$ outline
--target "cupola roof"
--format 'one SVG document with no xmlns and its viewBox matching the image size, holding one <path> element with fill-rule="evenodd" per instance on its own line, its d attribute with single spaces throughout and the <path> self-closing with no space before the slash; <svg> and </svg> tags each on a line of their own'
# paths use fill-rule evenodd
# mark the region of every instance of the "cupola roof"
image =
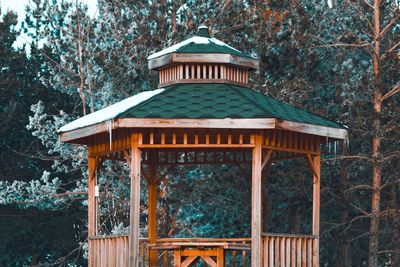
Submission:
<svg viewBox="0 0 400 267">
<path fill-rule="evenodd" d="M 149 69 L 159 69 L 175 63 L 189 63 L 193 62 L 198 63 L 225 63 L 245 67 L 249 69 L 258 69 L 258 60 L 255 58 L 211 36 L 207 27 L 205 26 L 200 26 L 196 35 L 192 37 L 153 54 L 148 57 L 149 65 Z"/>
</svg>

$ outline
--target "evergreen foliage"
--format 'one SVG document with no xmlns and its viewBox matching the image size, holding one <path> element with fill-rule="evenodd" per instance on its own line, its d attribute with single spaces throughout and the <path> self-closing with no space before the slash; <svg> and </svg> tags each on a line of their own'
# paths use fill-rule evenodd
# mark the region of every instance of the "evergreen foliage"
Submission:
<svg viewBox="0 0 400 267">
<path fill-rule="evenodd" d="M 350 132 L 350 146 L 324 147 L 326 157 L 322 159 L 321 222 L 321 266 L 368 266 L 399 266 L 400 259 L 399 132 L 400 97 L 398 93 L 400 62 L 400 35 L 399 2 L 394 0 L 380 1 L 380 29 L 384 31 L 380 39 L 379 74 L 374 67 L 374 15 L 368 1 L 329 1 L 331 8 L 326 1 L 234 1 L 190 0 L 184 1 L 98 0 L 98 10 L 93 18 L 88 16 L 86 7 L 79 1 L 53 0 L 34 0 L 27 10 L 27 15 L 21 29 L 17 29 L 17 16 L 14 12 L 1 13 L 0 28 L 0 195 L 0 266 L 54 265 L 85 266 L 87 211 L 87 156 L 85 148 L 60 143 L 56 129 L 68 122 L 137 93 L 158 87 L 156 75 L 147 68 L 147 56 L 193 35 L 200 24 L 210 26 L 212 35 L 236 48 L 260 59 L 260 72 L 251 76 L 253 89 L 349 126 Z M 216 169 L 208 167 L 176 167 L 163 177 L 158 190 L 159 236 L 241 237 L 250 235 L 250 171 L 244 166 L 223 165 Z M 301 159 L 273 165 L 264 187 L 264 229 L 270 232 L 308 233 L 311 221 L 311 175 Z M 129 222 L 129 172 L 126 164 L 105 162 L 99 174 L 101 222 L 100 232 L 105 234 L 126 232 Z M 146 182 L 143 180 L 141 234 L 146 236 L 147 203 Z M 27 33 L 30 53 L 12 46 L 21 30 Z M 382 100 L 382 111 L 377 113 L 373 105 L 377 88 L 388 97 Z M 372 187 L 372 173 L 381 166 L 381 182 L 377 190 Z M 380 196 L 378 214 L 372 213 L 373 195 L 377 191 Z M 375 155 L 371 140 L 377 137 L 381 139 L 380 152 Z M 378 222 L 378 230 L 371 231 L 371 218 Z M 167 169 L 159 168 L 159 173 L 167 173 Z M 377 236 L 378 244 L 371 242 Z"/>
</svg>

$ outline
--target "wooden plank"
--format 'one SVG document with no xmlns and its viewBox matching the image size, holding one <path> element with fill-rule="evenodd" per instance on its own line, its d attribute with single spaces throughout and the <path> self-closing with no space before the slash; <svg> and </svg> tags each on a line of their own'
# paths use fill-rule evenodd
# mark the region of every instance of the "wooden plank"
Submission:
<svg viewBox="0 0 400 267">
<path fill-rule="evenodd" d="M 306 260 L 307 256 L 306 249 L 307 249 L 306 244 L 306 239 L 301 239 L 301 265 L 304 267 L 306 267 Z"/>
<path fill-rule="evenodd" d="M 217 264 L 214 266 L 219 267 L 223 267 L 225 266 L 224 261 L 225 256 L 224 253 L 224 249 L 222 248 L 217 248 Z"/>
<path fill-rule="evenodd" d="M 319 267 L 319 239 L 315 238 L 317 239 L 313 239 L 313 265 L 311 266 L 315 267 Z"/>
<path fill-rule="evenodd" d="M 157 238 L 157 176 L 156 165 L 158 161 L 158 151 L 150 151 L 150 160 L 148 186 L 148 238 L 149 244 L 155 243 Z M 149 266 L 157 266 L 157 251 L 153 250 L 150 250 L 148 255 L 149 261 Z"/>
<path fill-rule="evenodd" d="M 301 267 L 301 262 L 302 264 L 301 260 L 302 254 L 301 246 L 301 242 L 302 238 L 298 238 L 297 241 L 297 257 L 296 262 L 297 266 L 296 264 L 297 267 Z"/>
<path fill-rule="evenodd" d="M 261 119 L 257 118 L 253 119 L 232 119 L 228 118 L 224 119 L 176 119 L 132 118 L 123 118 L 114 120 L 114 130 L 122 128 L 191 128 L 189 129 L 204 128 L 237 129 L 271 129 L 275 128 L 275 119 L 271 118 L 267 118 Z M 60 138 L 62 142 L 71 142 L 81 144 L 85 144 L 90 141 L 82 138 L 100 133 L 107 133 L 109 124 L 107 121 L 93 125 L 84 127 L 74 130 L 60 133 Z"/>
<path fill-rule="evenodd" d="M 296 266 L 296 259 L 297 243 L 297 238 L 293 238 L 291 241 L 291 266 L 294 267 Z"/>
<path fill-rule="evenodd" d="M 275 242 L 275 237 L 269 237 L 269 265 L 270 267 L 274 267 L 275 266 L 274 262 L 275 256 L 274 244 Z"/>
<path fill-rule="evenodd" d="M 312 244 L 312 239 L 307 239 L 307 267 L 312 267 L 312 251 L 313 253 Z"/>
<path fill-rule="evenodd" d="M 286 267 L 290 267 L 291 265 L 291 242 L 292 238 L 286 238 L 286 243 L 285 247 L 286 255 Z"/>
<path fill-rule="evenodd" d="M 251 228 L 252 239 L 251 248 L 252 246 L 251 255 L 251 267 L 261 266 L 262 262 L 261 260 L 262 246 L 261 242 L 262 226 L 262 216 L 261 218 L 262 208 L 261 204 L 262 196 L 261 190 L 262 184 L 262 176 L 261 178 L 262 172 L 261 168 L 262 160 L 262 135 L 258 133 L 255 137 L 255 146 L 252 151 L 252 230 Z"/>
<path fill-rule="evenodd" d="M 139 262 L 139 229 L 140 207 L 140 195 L 141 161 L 141 155 L 140 151 L 138 147 L 139 140 L 141 139 L 141 134 L 133 133 L 131 140 L 131 171 L 130 176 L 131 180 L 130 205 L 130 251 L 129 263 L 131 267 L 137 267 Z"/>
<path fill-rule="evenodd" d="M 147 149 L 152 148 L 162 148 L 166 149 L 179 148 L 185 149 L 202 148 L 252 148 L 256 146 L 253 144 L 202 144 L 174 144 L 163 144 L 165 145 L 157 144 L 141 144 L 143 145 L 139 145 L 139 148 Z"/>
<path fill-rule="evenodd" d="M 99 160 L 100 158 L 88 157 L 88 236 L 91 237 L 96 235 L 96 201 L 95 196 L 96 176 L 96 172 Z M 89 242 L 89 251 L 88 255 L 89 259 L 88 263 L 90 267 L 94 267 L 94 255 L 95 257 L 94 251 L 93 242 Z"/>
<path fill-rule="evenodd" d="M 164 267 L 168 267 L 169 263 L 168 255 L 168 251 L 166 250 L 164 250 L 163 253 L 163 265 Z"/>
<path fill-rule="evenodd" d="M 204 257 L 203 258 L 204 262 L 205 262 L 211 267 L 215 267 L 219 266 L 211 257 L 207 256 L 206 256 Z"/>
<path fill-rule="evenodd" d="M 277 120 L 276 127 L 278 129 L 290 130 L 291 131 L 304 133 L 311 134 L 333 138 L 341 139 L 343 140 L 348 139 L 348 131 L 345 129 L 334 128 L 316 125 L 301 123 L 294 122 L 281 120 Z"/>
<path fill-rule="evenodd" d="M 266 235 L 263 239 L 264 250 L 263 255 L 263 267 L 268 267 L 269 257 L 269 239 Z"/>
<path fill-rule="evenodd" d="M 277 237 L 275 241 L 275 266 L 280 266 L 281 261 L 280 258 L 280 245 L 281 237 Z"/>
<path fill-rule="evenodd" d="M 320 155 L 318 155 L 314 157 L 313 164 L 315 171 L 315 173 L 313 177 L 313 210 L 312 229 L 312 234 L 316 236 L 319 236 L 320 226 L 320 177 Z"/>
<path fill-rule="evenodd" d="M 179 249 L 175 249 L 174 252 L 174 267 L 181 267 L 181 250 Z"/>
</svg>

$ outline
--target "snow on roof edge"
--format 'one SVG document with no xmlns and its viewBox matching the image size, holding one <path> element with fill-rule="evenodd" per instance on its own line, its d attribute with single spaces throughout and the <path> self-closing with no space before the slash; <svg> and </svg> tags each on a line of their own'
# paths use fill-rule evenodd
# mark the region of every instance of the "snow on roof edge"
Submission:
<svg viewBox="0 0 400 267">
<path fill-rule="evenodd" d="M 162 93 L 166 89 L 163 88 L 155 90 L 142 92 L 131 97 L 125 99 L 121 101 L 97 111 L 87 115 L 79 118 L 65 125 L 58 129 L 58 133 L 65 132 L 75 130 L 81 128 L 103 122 L 111 120 L 115 118 L 120 114 L 133 107 L 134 107 L 143 102 L 158 94 Z"/>
<path fill-rule="evenodd" d="M 213 43 L 220 46 L 225 46 L 236 51 L 240 53 L 242 53 L 242 52 L 233 47 L 232 47 L 225 43 L 213 37 L 208 38 L 206 37 L 195 36 L 188 39 L 157 52 L 147 57 L 148 60 L 154 59 L 171 53 L 175 52 L 180 49 L 180 48 L 193 42 L 193 43 L 198 44 L 208 44 Z"/>
</svg>

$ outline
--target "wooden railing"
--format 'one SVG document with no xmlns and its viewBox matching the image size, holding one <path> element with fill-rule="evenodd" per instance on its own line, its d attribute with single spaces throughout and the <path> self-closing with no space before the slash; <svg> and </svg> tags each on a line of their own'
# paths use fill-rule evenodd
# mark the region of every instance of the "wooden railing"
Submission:
<svg viewBox="0 0 400 267">
<path fill-rule="evenodd" d="M 116 235 L 98 236 L 90 237 L 89 240 L 90 256 L 92 260 L 93 266 L 97 267 L 101 267 L 105 266 L 110 267 L 129 267 L 129 235 L 125 235 Z M 147 239 L 140 239 L 140 266 L 147 266 L 145 262 L 147 253 Z"/>
<path fill-rule="evenodd" d="M 262 242 L 263 244 L 263 267 L 277 267 L 281 266 L 288 267 L 319 267 L 319 240 L 317 236 L 307 235 L 296 235 L 292 234 L 288 235 L 280 234 L 269 234 L 263 234 Z"/>
<path fill-rule="evenodd" d="M 319 267 L 319 241 L 318 237 L 310 235 L 301 235 L 267 234 L 263 234 L 262 240 L 263 246 L 263 267 Z M 225 254 L 224 265 L 233 267 L 246 266 L 250 266 L 251 250 L 242 248 L 240 245 L 247 244 L 249 248 L 251 244 L 251 238 L 166 238 L 157 240 L 157 244 L 161 244 L 160 249 L 157 249 L 158 266 L 168 267 L 169 266 L 174 266 L 174 256 L 173 245 L 180 244 L 185 247 L 191 247 L 196 248 L 197 244 L 201 244 L 203 249 L 205 244 L 212 247 L 214 243 L 226 243 L 228 248 L 224 250 Z M 107 236 L 97 236 L 89 238 L 90 253 L 93 265 L 92 266 L 100 267 L 104 266 L 111 267 L 125 267 L 129 266 L 129 235 L 109 235 Z M 149 249 L 147 239 L 140 239 L 140 267 L 145 267 L 149 266 L 147 257 Z M 234 244 L 238 244 L 237 248 Z"/>
</svg>

